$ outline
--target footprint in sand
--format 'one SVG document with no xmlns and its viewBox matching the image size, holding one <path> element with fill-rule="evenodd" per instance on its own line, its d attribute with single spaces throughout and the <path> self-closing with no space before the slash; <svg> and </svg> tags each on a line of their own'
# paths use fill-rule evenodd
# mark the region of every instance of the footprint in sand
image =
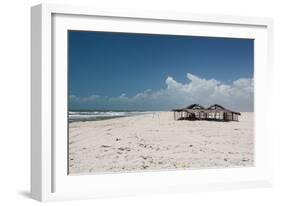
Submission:
<svg viewBox="0 0 281 206">
<path fill-rule="evenodd" d="M 118 149 L 118 150 L 123 151 L 127 151 L 127 152 L 132 150 L 128 147 L 121 147 L 119 148 Z"/>
<path fill-rule="evenodd" d="M 101 147 L 105 148 L 109 148 L 111 146 L 105 145 L 101 145 Z"/>
</svg>

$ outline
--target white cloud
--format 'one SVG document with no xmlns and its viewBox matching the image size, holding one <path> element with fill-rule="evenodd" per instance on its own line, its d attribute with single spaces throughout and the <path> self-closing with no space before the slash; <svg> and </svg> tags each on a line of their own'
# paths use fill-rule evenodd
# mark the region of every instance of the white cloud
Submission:
<svg viewBox="0 0 281 206">
<path fill-rule="evenodd" d="M 147 90 L 130 97 L 124 93 L 116 97 L 107 97 L 96 95 L 92 95 L 89 97 L 78 97 L 74 95 L 70 95 L 70 100 L 73 104 L 77 103 L 80 105 L 97 109 L 122 109 L 145 110 L 169 110 L 173 108 L 184 107 L 194 103 L 202 104 L 206 106 L 217 103 L 222 105 L 228 108 L 240 111 L 253 111 L 253 92 L 254 86 L 253 79 L 242 78 L 236 80 L 229 84 L 223 83 L 214 79 L 204 79 L 189 73 L 187 73 L 187 82 L 181 83 L 169 76 L 166 80 L 166 88 L 157 91 Z"/>
<path fill-rule="evenodd" d="M 92 94 L 94 95 L 92 95 L 88 97 L 83 98 L 83 101 L 90 102 L 92 102 L 96 100 L 99 100 L 99 98 L 102 98 L 98 95 Z"/>
</svg>

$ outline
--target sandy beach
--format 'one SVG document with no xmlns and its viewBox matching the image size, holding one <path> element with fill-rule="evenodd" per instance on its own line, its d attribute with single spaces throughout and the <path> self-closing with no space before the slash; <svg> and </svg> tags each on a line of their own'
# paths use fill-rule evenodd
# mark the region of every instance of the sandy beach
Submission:
<svg viewBox="0 0 281 206">
<path fill-rule="evenodd" d="M 213 168 L 234 167 L 253 166 L 254 162 L 254 156 L 253 113 L 243 113 L 239 118 L 239 122 L 191 121 L 174 121 L 172 112 L 154 112 L 156 113 L 126 117 L 97 121 L 73 122 L 69 124 L 69 175 L 96 173 L 122 172 L 131 171 L 154 170 L 169 170 L 194 168 L 198 169 L 203 168 Z"/>
</svg>

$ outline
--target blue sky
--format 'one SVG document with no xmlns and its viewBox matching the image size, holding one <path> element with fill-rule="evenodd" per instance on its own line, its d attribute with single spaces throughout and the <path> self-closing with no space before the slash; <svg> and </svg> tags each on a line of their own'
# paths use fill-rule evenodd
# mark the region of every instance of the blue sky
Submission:
<svg viewBox="0 0 281 206">
<path fill-rule="evenodd" d="M 250 95 L 246 101 L 241 95 L 241 91 L 237 91 L 236 81 L 242 80 L 248 84 L 242 87 L 251 87 L 253 83 L 253 74 L 254 60 L 253 53 L 254 41 L 249 39 L 215 38 L 204 37 L 137 34 L 101 32 L 69 31 L 68 38 L 69 57 L 68 55 L 70 109 L 92 109 L 145 110 L 165 110 L 191 103 L 197 103 L 208 104 L 214 101 L 223 103 L 238 110 L 252 110 L 253 100 L 252 88 L 247 88 L 244 95 Z M 234 92 L 238 98 L 244 99 L 242 104 L 237 99 L 237 105 L 230 105 L 222 100 L 225 96 L 233 96 Z M 212 87 L 212 96 L 219 98 L 207 101 L 200 98 L 206 98 L 204 92 L 210 89 L 205 86 Z M 175 91 L 168 91 L 170 79 L 182 86 Z M 226 94 L 220 95 L 216 94 L 225 86 L 229 87 Z M 199 90 L 194 90 L 195 86 L 199 87 L 197 82 L 191 75 L 202 81 Z M 188 96 L 183 99 L 178 96 L 171 96 L 170 92 Z M 211 80 L 215 80 L 214 85 L 209 85 Z M 163 96 L 174 98 L 174 100 L 164 98 Z M 139 99 L 142 93 L 143 98 Z"/>
</svg>

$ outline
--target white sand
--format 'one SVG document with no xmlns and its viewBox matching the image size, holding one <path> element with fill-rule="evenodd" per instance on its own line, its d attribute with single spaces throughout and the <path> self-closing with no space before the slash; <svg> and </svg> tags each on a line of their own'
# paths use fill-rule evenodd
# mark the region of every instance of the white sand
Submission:
<svg viewBox="0 0 281 206">
<path fill-rule="evenodd" d="M 138 116 L 118 118 L 114 119 L 98 121 L 69 123 L 69 174 L 80 174 L 102 172 L 113 172 L 169 169 L 229 167 L 254 166 L 254 158 L 253 113 L 243 113 L 239 118 L 239 122 L 186 121 L 174 121 L 172 112 L 157 112 L 157 113 Z"/>
</svg>

